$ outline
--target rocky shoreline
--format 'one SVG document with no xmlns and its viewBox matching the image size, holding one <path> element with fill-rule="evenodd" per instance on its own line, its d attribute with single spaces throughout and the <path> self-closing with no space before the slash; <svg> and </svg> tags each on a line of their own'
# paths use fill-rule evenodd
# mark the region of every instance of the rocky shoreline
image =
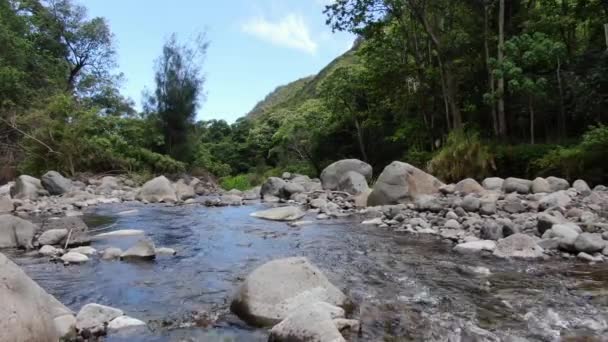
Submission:
<svg viewBox="0 0 608 342">
<path fill-rule="evenodd" d="M 318 179 L 286 173 L 281 177 L 271 177 L 261 187 L 243 192 L 236 190 L 221 193 L 216 185 L 193 178 L 172 182 L 162 175 L 138 187 L 132 180 L 116 177 L 93 178 L 85 183 L 67 179 L 52 170 L 39 179 L 23 175 L 12 184 L 0 187 L 0 248 L 22 248 L 65 264 L 81 264 L 96 256 L 104 260 L 149 260 L 178 253 L 171 248 L 159 247 L 140 230 L 90 231 L 80 217 L 85 208 L 99 204 L 138 201 L 144 203 L 166 203 L 170 205 L 239 206 L 258 199 L 271 204 L 271 208 L 250 214 L 261 219 L 284 221 L 293 226 L 304 226 L 313 222 L 301 219 L 310 214 L 317 220 L 348 217 L 358 218 L 362 224 L 405 234 L 429 234 L 451 243 L 455 253 L 491 255 L 499 259 L 520 259 L 577 258 L 588 263 L 602 263 L 608 255 L 608 189 L 600 185 L 592 189 L 581 179 L 573 183 L 553 177 L 532 180 L 489 178 L 480 183 L 468 178 L 455 184 L 444 184 L 433 176 L 406 163 L 395 162 L 386 167 L 371 188 L 372 167 L 359 160 L 341 160 L 327 167 Z M 350 317 L 348 298 L 331 284 L 321 271 L 304 258 L 289 258 L 272 261 L 261 266 L 247 277 L 232 302 L 231 310 L 245 321 L 255 326 L 270 326 L 270 341 L 344 341 L 342 334 L 355 333 L 362 327 Z M 86 304 L 76 316 L 64 307 L 58 311 L 52 308 L 60 304 L 54 299 L 45 301 L 43 310 L 53 313 L 50 317 L 31 317 L 47 330 L 32 331 L 30 336 L 45 334 L 68 337 L 73 340 L 89 340 L 113 331 L 145 327 L 145 322 L 125 315 L 121 310 L 93 303 Z M 47 294 L 5 257 L 0 255 L 15 277 L 2 279 L 7 284 L 22 282 L 32 283 L 33 292 L 21 298 L 10 291 L 1 295 L 18 303 L 28 301 L 31 296 L 53 297 Z M 124 251 L 114 247 L 99 252 L 88 245 L 95 239 L 117 238 L 121 236 L 140 236 L 137 243 Z M 23 318 L 16 330 L 25 329 L 33 322 Z M 53 329 L 46 323 L 49 319 L 55 322 Z M 0 311 L 0 318 L 9 313 Z"/>
</svg>

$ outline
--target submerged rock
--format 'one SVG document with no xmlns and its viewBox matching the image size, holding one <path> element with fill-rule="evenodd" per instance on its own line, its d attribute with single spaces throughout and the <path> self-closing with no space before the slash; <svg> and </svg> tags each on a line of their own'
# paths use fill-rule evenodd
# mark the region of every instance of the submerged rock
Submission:
<svg viewBox="0 0 608 342">
<path fill-rule="evenodd" d="M 71 311 L 43 289 L 30 278 L 15 264 L 0 252 L 0 341 L 57 341 L 64 337 L 75 334 L 75 319 Z"/>
<path fill-rule="evenodd" d="M 273 208 L 253 213 L 250 215 L 253 217 L 277 221 L 294 221 L 299 219 L 303 217 L 305 213 L 297 207 L 291 206 L 287 206 L 285 207 L 281 207 Z"/>
<path fill-rule="evenodd" d="M 440 186 L 445 185 L 433 176 L 409 164 L 396 161 L 386 167 L 380 175 L 374 186 L 372 192 L 368 198 L 368 205 L 372 206 L 394 204 L 410 201 L 421 195 L 428 195 L 438 193 Z"/>
<path fill-rule="evenodd" d="M 134 245 L 128 249 L 121 255 L 121 259 L 154 259 L 156 255 L 156 252 L 154 244 L 151 240 L 146 238 L 140 240 Z"/>
<path fill-rule="evenodd" d="M 33 238 L 39 227 L 30 222 L 15 216 L 8 214 L 4 215 L 0 215 L 0 248 L 5 248 L 20 247 L 28 249 L 33 248 Z"/>
<path fill-rule="evenodd" d="M 302 305 L 317 302 L 324 302 L 337 306 L 344 306 L 347 302 L 347 298 L 339 289 L 332 285 L 322 272 L 305 258 L 295 257 L 271 261 L 255 269 L 245 280 L 231 304 L 231 310 L 242 319 L 251 324 L 258 326 L 277 324 Z"/>
</svg>

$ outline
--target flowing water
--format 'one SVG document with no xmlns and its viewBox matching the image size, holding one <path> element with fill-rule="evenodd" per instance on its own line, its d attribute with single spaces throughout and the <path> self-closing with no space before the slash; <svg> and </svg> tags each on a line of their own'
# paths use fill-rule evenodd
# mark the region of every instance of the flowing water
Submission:
<svg viewBox="0 0 608 342">
<path fill-rule="evenodd" d="M 551 341 L 567 335 L 573 340 L 604 341 L 608 333 L 608 265 L 591 266 L 572 260 L 534 261 L 530 262 L 497 260 L 491 257 L 463 256 L 450 251 L 452 246 L 430 236 L 417 236 L 381 229 L 361 226 L 356 218 L 314 222 L 311 226 L 291 227 L 284 223 L 258 220 L 248 214 L 266 207 L 260 204 L 240 207 L 207 208 L 196 205 L 171 207 L 156 205 L 123 204 L 97 207 L 86 213 L 85 219 L 92 228 L 111 225 L 112 229 L 142 229 L 158 246 L 176 248 L 178 256 L 157 258 L 154 262 L 103 261 L 96 258 L 84 265 L 65 266 L 59 263 L 50 263 L 47 258 L 10 255 L 33 279 L 67 306 L 76 311 L 85 304 L 93 302 L 120 308 L 129 315 L 148 322 L 149 329 L 134 336 L 111 335 L 107 341 L 267 341 L 267 330 L 249 327 L 229 312 L 230 298 L 245 276 L 265 261 L 288 256 L 305 256 L 325 272 L 330 280 L 351 297 L 356 305 L 351 315 L 362 322 L 361 333 L 348 336 L 350 341 L 475 341 L 479 328 L 490 331 L 505 340 Z M 126 248 L 134 242 L 134 237 L 93 242 L 93 247 L 101 251 L 108 246 Z M 470 271 L 470 267 L 488 267 L 492 274 L 485 276 Z"/>
</svg>

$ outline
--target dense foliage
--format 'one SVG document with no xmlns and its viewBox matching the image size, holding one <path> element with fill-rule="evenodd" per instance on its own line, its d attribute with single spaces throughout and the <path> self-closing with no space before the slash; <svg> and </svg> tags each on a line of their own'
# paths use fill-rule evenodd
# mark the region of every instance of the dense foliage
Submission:
<svg viewBox="0 0 608 342">
<path fill-rule="evenodd" d="M 608 145 L 606 122 L 608 103 L 607 1 L 595 0 L 336 0 L 326 7 L 325 14 L 331 29 L 349 31 L 359 35 L 354 47 L 318 73 L 279 87 L 254 107 L 248 115 L 231 124 L 221 120 L 194 121 L 205 95 L 205 80 L 201 67 L 208 45 L 204 37 L 185 44 L 172 35 L 166 43 L 156 62 L 155 88 L 148 92 L 142 113 L 137 113 L 131 101 L 120 94 L 121 74 L 117 73 L 112 32 L 103 18 L 88 18 L 85 8 L 69 0 L 0 0 L 0 135 L 1 178 L 11 178 L 17 170 L 38 174 L 52 168 L 70 174 L 84 171 L 101 172 L 172 173 L 206 170 L 222 178 L 225 188 L 246 188 L 260 183 L 266 177 L 288 171 L 316 176 L 331 161 L 352 156 L 370 162 L 378 171 L 393 160 L 403 160 L 433 172 L 446 181 L 490 175 L 531 177 L 546 174 L 585 178 L 594 182 L 607 181 L 608 166 L 602 158 Z"/>
</svg>

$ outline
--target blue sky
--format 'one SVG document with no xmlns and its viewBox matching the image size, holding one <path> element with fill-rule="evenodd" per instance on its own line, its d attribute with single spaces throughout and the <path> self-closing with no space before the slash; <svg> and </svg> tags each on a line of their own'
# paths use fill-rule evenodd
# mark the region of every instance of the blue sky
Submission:
<svg viewBox="0 0 608 342">
<path fill-rule="evenodd" d="M 158 57 L 165 39 L 175 31 L 181 39 L 187 40 L 199 32 L 206 31 L 211 44 L 203 68 L 207 77 L 206 90 L 207 100 L 199 111 L 198 119 L 224 119 L 231 122 L 244 115 L 261 99 L 279 85 L 316 73 L 333 59 L 351 47 L 354 37 L 346 33 L 332 33 L 330 28 L 325 25 L 325 16 L 321 13 L 328 0 L 112 0 L 79 0 L 88 8 L 90 16 L 104 16 L 108 21 L 115 36 L 118 55 L 119 69 L 127 79 L 121 91 L 141 105 L 141 93 L 144 88 L 154 89 L 153 77 L 154 59 Z"/>
</svg>

